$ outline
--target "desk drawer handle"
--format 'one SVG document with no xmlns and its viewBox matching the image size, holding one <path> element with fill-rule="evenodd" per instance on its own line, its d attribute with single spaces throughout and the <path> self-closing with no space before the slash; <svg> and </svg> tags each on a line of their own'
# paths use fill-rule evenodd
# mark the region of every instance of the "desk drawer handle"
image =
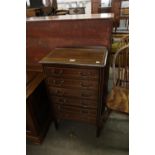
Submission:
<svg viewBox="0 0 155 155">
<path fill-rule="evenodd" d="M 54 85 L 62 86 L 62 85 L 64 82 L 64 80 L 54 80 L 52 81 Z"/>
<path fill-rule="evenodd" d="M 60 98 L 59 101 L 61 103 L 66 103 L 66 99 L 64 99 Z"/>
<path fill-rule="evenodd" d="M 52 71 L 53 75 L 59 76 L 63 74 L 63 70 L 56 70 L 56 69 Z"/>
<path fill-rule="evenodd" d="M 89 83 L 87 84 L 82 82 L 79 84 L 83 87 L 88 87 L 93 86 Z"/>
<path fill-rule="evenodd" d="M 64 92 L 60 90 L 56 90 L 56 95 L 64 95 Z"/>
<path fill-rule="evenodd" d="M 90 97 L 92 95 L 90 94 L 82 93 L 81 96 L 84 97 Z"/>
<path fill-rule="evenodd" d="M 90 76 L 92 74 L 89 72 L 80 72 L 80 75 L 85 77 L 86 76 Z"/>
<path fill-rule="evenodd" d="M 83 108 L 88 108 L 88 106 L 83 104 L 82 105 Z"/>
</svg>

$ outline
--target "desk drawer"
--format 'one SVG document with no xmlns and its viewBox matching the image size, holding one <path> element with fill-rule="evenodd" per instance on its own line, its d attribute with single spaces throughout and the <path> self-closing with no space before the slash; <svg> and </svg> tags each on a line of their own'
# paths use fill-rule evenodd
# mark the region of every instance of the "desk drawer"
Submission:
<svg viewBox="0 0 155 155">
<path fill-rule="evenodd" d="M 69 68 L 53 67 L 48 66 L 44 67 L 45 72 L 47 76 L 68 78 L 86 79 L 98 79 L 99 77 L 99 73 L 97 69 L 85 69 L 73 68 Z"/>
<path fill-rule="evenodd" d="M 58 78 L 50 77 L 48 78 L 47 79 L 47 84 L 55 87 L 59 87 L 72 88 L 84 89 L 91 90 L 98 90 L 98 80 L 80 80 L 66 79 Z"/>
<path fill-rule="evenodd" d="M 57 104 L 63 105 L 76 106 L 83 108 L 88 108 L 97 109 L 98 104 L 97 101 L 89 100 L 81 99 L 77 99 L 65 97 L 61 97 L 53 96 L 51 98 L 52 103 Z"/>
<path fill-rule="evenodd" d="M 81 90 L 71 89 L 61 88 L 53 87 L 49 87 L 50 94 L 54 96 L 59 96 L 74 97 L 88 99 L 97 100 L 98 98 L 98 91 L 86 90 Z"/>
</svg>

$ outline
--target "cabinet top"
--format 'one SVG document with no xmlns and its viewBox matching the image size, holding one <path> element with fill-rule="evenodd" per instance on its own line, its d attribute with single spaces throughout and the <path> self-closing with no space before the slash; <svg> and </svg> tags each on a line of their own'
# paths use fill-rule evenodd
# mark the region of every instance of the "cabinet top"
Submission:
<svg viewBox="0 0 155 155">
<path fill-rule="evenodd" d="M 93 19 L 110 19 L 114 18 L 114 14 L 112 13 L 102 13 L 100 14 L 87 14 L 71 15 L 66 15 L 56 16 L 52 16 L 36 17 L 29 17 L 25 20 L 28 22 L 39 21 L 44 21 L 59 20 L 78 20 Z"/>
<path fill-rule="evenodd" d="M 104 47 L 94 47 L 92 48 L 57 48 L 52 51 L 39 62 L 39 63 L 44 64 L 59 64 L 68 65 L 85 66 L 100 67 L 104 67 L 106 64 L 108 52 L 106 48 Z"/>
</svg>

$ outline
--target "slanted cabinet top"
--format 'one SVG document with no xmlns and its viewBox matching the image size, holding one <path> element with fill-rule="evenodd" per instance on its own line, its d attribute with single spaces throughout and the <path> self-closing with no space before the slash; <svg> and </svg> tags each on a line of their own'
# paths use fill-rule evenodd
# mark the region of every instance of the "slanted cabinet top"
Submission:
<svg viewBox="0 0 155 155">
<path fill-rule="evenodd" d="M 40 63 L 45 64 L 59 64 L 70 65 L 87 66 L 100 67 L 104 67 L 106 64 L 108 52 L 106 48 L 105 47 L 102 47 L 98 48 L 57 48 L 53 50 L 46 56 L 40 61 Z"/>
</svg>

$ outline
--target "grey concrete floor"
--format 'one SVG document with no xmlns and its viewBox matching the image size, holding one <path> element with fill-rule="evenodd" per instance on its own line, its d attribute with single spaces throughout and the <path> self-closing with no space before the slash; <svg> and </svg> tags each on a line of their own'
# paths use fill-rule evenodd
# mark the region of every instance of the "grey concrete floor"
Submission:
<svg viewBox="0 0 155 155">
<path fill-rule="evenodd" d="M 129 127 L 129 123 L 128 116 L 122 115 L 123 114 L 112 113 L 109 118 L 105 125 L 99 138 L 96 138 L 96 130 L 95 126 L 88 124 L 78 122 L 68 121 L 66 120 L 61 122 L 60 125 L 59 130 L 56 131 L 53 124 L 50 127 L 44 141 L 41 145 L 37 145 L 33 144 L 32 143 L 27 141 L 27 155 L 128 155 L 129 153 L 128 148 L 129 150 L 129 133 L 128 129 Z"/>
<path fill-rule="evenodd" d="M 54 126 L 52 123 L 45 138 L 44 142 L 40 145 L 35 145 L 28 141 L 26 147 L 27 155 L 128 155 L 129 153 L 129 119 L 127 115 L 122 114 L 114 112 L 112 112 L 109 117 L 103 129 L 99 138 L 96 138 L 96 127 L 92 125 L 89 124 L 65 120 L 60 123 L 59 130 L 56 131 Z M 112 78 L 111 71 L 110 69 L 109 86 L 109 91 L 111 90 L 112 86 Z"/>
</svg>

